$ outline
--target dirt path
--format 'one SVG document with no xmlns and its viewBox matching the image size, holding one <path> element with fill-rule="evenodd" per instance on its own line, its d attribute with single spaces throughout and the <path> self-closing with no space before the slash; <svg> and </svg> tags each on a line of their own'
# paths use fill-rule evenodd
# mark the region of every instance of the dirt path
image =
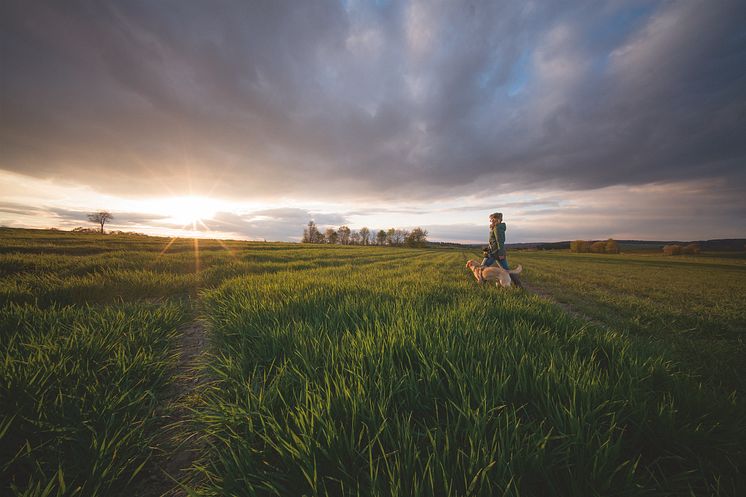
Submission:
<svg viewBox="0 0 746 497">
<path fill-rule="evenodd" d="M 552 303 L 554 305 L 560 308 L 572 316 L 602 328 L 608 328 L 608 325 L 581 312 L 574 308 L 570 305 L 559 301 L 550 293 L 539 287 L 522 280 L 523 287 L 526 291 Z"/>
<path fill-rule="evenodd" d="M 190 400 L 196 393 L 196 389 L 202 382 L 197 372 L 201 355 L 205 347 L 205 328 L 197 319 L 181 330 L 179 340 L 178 359 L 173 381 L 165 396 L 165 401 L 160 415 L 163 419 L 163 428 L 159 443 L 159 452 L 155 457 L 151 468 L 142 488 L 142 495 L 149 497 L 185 497 L 188 493 L 174 481 L 183 481 L 190 467 L 202 448 L 197 440 L 188 436 L 188 431 L 183 428 L 188 421 Z"/>
</svg>

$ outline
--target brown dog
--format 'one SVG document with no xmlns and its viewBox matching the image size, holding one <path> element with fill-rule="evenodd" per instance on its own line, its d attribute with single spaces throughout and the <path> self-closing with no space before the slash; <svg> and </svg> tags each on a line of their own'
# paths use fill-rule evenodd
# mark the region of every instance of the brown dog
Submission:
<svg viewBox="0 0 746 497">
<path fill-rule="evenodd" d="M 466 263 L 466 267 L 471 270 L 479 283 L 483 283 L 487 281 L 496 281 L 497 286 L 510 287 L 512 284 L 510 274 L 519 274 L 522 270 L 522 266 L 518 265 L 515 269 L 507 270 L 498 265 L 487 267 L 482 267 L 479 261 L 474 260 L 470 260 Z"/>
</svg>

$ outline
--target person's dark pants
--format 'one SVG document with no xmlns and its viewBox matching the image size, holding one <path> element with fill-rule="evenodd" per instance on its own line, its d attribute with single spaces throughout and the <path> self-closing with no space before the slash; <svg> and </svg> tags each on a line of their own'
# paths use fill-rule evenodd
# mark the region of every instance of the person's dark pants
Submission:
<svg viewBox="0 0 746 497">
<path fill-rule="evenodd" d="M 484 258 L 482 262 L 482 266 L 487 267 L 492 266 L 496 262 L 498 262 L 500 266 L 506 270 L 510 270 L 506 256 L 501 259 L 497 259 L 491 256 L 489 256 Z"/>
<path fill-rule="evenodd" d="M 489 256 L 484 258 L 482 262 L 482 266 L 487 267 L 492 266 L 496 261 L 499 262 L 500 266 L 506 270 L 510 269 L 507 261 L 507 257 L 504 257 L 496 259 L 491 256 Z M 522 288 L 522 283 L 518 275 L 519 274 L 510 274 L 511 280 L 517 287 Z"/>
</svg>

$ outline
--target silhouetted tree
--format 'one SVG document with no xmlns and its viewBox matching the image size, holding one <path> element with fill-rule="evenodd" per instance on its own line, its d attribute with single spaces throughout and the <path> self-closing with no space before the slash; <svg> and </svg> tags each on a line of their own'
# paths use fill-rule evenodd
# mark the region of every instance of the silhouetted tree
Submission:
<svg viewBox="0 0 746 497">
<path fill-rule="evenodd" d="M 369 229 L 366 227 L 362 227 L 359 232 L 360 234 L 361 239 L 361 243 L 364 245 L 369 245 L 370 237 L 371 234 Z"/>
<path fill-rule="evenodd" d="M 395 229 L 391 228 L 386 231 L 386 244 L 390 245 L 394 245 Z"/>
<path fill-rule="evenodd" d="M 330 244 L 336 244 L 338 241 L 338 235 L 336 230 L 335 229 L 330 227 L 326 229 L 325 234 L 326 242 Z"/>
<path fill-rule="evenodd" d="M 410 247 L 422 247 L 426 244 L 427 231 L 419 227 L 412 229 L 406 237 L 405 244 Z"/>
<path fill-rule="evenodd" d="M 314 221 L 312 220 L 308 222 L 308 227 L 304 230 L 302 242 L 305 243 L 324 243 L 324 236 L 318 229 Z"/>
<path fill-rule="evenodd" d="M 387 243 L 392 246 L 401 246 L 408 234 L 407 230 L 390 228 L 386 233 L 387 239 Z"/>
<path fill-rule="evenodd" d="M 104 227 L 105 223 L 113 219 L 113 215 L 107 211 L 101 211 L 97 212 L 88 214 L 88 220 L 92 222 L 96 223 L 100 225 L 100 233 L 103 234 L 104 232 Z"/>
<path fill-rule="evenodd" d="M 341 226 L 338 230 L 339 243 L 343 245 L 348 245 L 350 242 L 350 237 L 351 231 L 349 227 L 345 226 Z"/>
</svg>

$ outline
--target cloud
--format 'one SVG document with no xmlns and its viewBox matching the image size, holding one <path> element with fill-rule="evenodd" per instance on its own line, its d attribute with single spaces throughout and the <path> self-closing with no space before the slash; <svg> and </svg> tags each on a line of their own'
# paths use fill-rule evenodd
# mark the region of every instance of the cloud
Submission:
<svg viewBox="0 0 746 497">
<path fill-rule="evenodd" d="M 4 213 L 11 214 L 18 216 L 24 216 L 46 214 L 45 211 L 36 207 L 13 202 L 0 202 L 0 212 Z"/>
<path fill-rule="evenodd" d="M 35 206 L 14 202 L 0 202 L 0 213 L 12 216 L 12 219 L 2 221 L 7 224 L 20 225 L 29 224 L 22 221 L 34 220 L 31 224 L 37 226 L 52 226 L 66 228 L 89 225 L 88 214 L 94 211 L 86 211 L 50 206 Z M 150 225 L 156 225 L 167 226 L 162 215 L 132 212 L 122 212 L 116 211 L 112 220 L 106 225 L 112 229 L 127 229 L 135 226 Z"/>
<path fill-rule="evenodd" d="M 483 242 L 485 214 L 501 209 L 509 218 L 509 241 L 540 241 L 577 238 L 680 238 L 740 236 L 745 229 L 746 83 L 745 3 L 734 1 L 661 1 L 532 3 L 479 1 L 461 2 L 284 2 L 221 1 L 218 7 L 190 0 L 170 5 L 150 2 L 90 3 L 21 2 L 13 0 L 0 3 L 0 54 L 4 85 L 0 97 L 0 169 L 47 180 L 33 202 L 33 181 L 21 197 L 6 185 L 7 202 L 0 203 L 4 223 L 87 225 L 85 206 L 101 193 L 111 194 L 99 205 L 114 206 L 116 199 L 201 195 L 231 199 L 237 208 L 204 221 L 211 233 L 256 239 L 297 240 L 310 218 L 322 226 L 425 227 L 432 239 Z M 143 204 L 121 202 L 112 228 L 175 227 L 163 216 L 139 212 Z M 45 201 L 52 186 L 78 185 L 71 198 Z M 259 210 L 260 205 L 294 206 Z"/>
<path fill-rule="evenodd" d="M 508 242 L 539 242 L 581 239 L 607 239 L 690 240 L 742 237 L 746 230 L 746 207 L 739 187 L 720 180 L 694 180 L 676 183 L 652 184 L 634 187 L 614 186 L 593 190 L 566 192 L 553 192 L 551 197 L 557 205 L 536 209 L 517 206 L 505 209 Z M 484 243 L 488 238 L 486 217 L 483 224 L 422 222 L 433 240 L 452 241 L 470 243 Z"/>
<path fill-rule="evenodd" d="M 112 219 L 108 224 L 119 226 L 139 225 L 148 223 L 153 224 L 158 224 L 164 220 L 163 216 L 154 214 L 130 212 L 115 212 Z M 92 211 L 84 211 L 54 207 L 45 207 L 36 211 L 54 217 L 64 222 L 72 221 L 78 223 L 89 223 L 88 216 Z"/>
<path fill-rule="evenodd" d="M 319 213 L 297 208 L 277 208 L 257 210 L 241 214 L 229 212 L 218 212 L 211 219 L 203 220 L 198 228 L 208 232 L 213 232 L 221 234 L 227 233 L 239 237 L 258 240 L 265 239 L 270 241 L 283 240 L 289 240 L 298 241 L 302 238 L 303 230 L 310 220 L 314 220 L 319 227 L 332 226 L 336 227 L 348 223 L 347 219 L 344 215 L 332 213 Z"/>
<path fill-rule="evenodd" d="M 595 189 L 618 184 L 633 185 L 713 177 L 728 178 L 746 190 L 741 170 L 746 156 L 746 75 L 746 46 L 743 41 L 746 6 L 738 1 L 625 2 L 543 4 L 541 9 L 519 2 L 332 2 L 310 0 L 306 2 L 220 2 L 220 8 L 201 2 L 180 2 L 176 5 L 147 2 L 106 3 L 2 2 L 0 52 L 5 82 L 0 98 L 0 168 L 28 175 L 73 180 L 113 194 L 200 194 L 271 199 L 279 197 L 379 200 L 449 198 L 469 192 L 489 192 L 495 184 L 511 188 Z"/>
</svg>

